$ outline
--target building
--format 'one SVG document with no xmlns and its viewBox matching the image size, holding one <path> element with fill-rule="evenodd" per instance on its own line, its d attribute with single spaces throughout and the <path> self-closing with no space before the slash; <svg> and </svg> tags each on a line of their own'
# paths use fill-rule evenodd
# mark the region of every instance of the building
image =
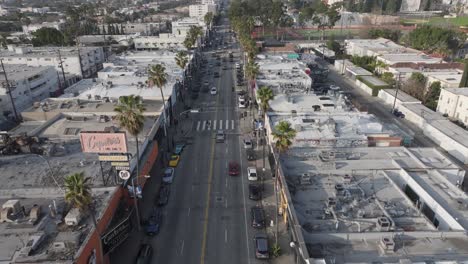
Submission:
<svg viewBox="0 0 468 264">
<path fill-rule="evenodd" d="M 217 9 L 217 5 L 213 4 L 195 4 L 189 6 L 189 15 L 190 17 L 203 18 L 209 12 L 216 14 Z"/>
<path fill-rule="evenodd" d="M 184 42 L 186 35 L 184 34 L 160 33 L 159 36 L 144 36 L 136 37 L 134 40 L 135 50 L 146 50 L 169 49 L 185 49 Z"/>
<path fill-rule="evenodd" d="M 102 47 L 47 47 L 35 48 L 27 46 L 19 46 L 9 45 L 7 50 L 0 51 L 0 58 L 3 59 L 4 64 L 25 64 L 29 66 L 53 66 L 60 74 L 61 81 L 63 82 L 63 75 L 68 74 L 77 76 L 80 78 L 89 78 L 95 76 L 98 71 L 102 69 L 102 65 L 105 59 L 104 56 L 104 52 Z"/>
<path fill-rule="evenodd" d="M 63 29 L 63 26 L 65 22 L 62 19 L 61 21 L 55 22 L 44 22 L 39 24 L 35 24 L 23 25 L 22 28 L 24 33 L 26 34 L 30 34 L 34 32 L 39 29 L 44 28 L 54 28 L 60 31 L 61 30 Z"/>
<path fill-rule="evenodd" d="M 166 23 L 160 22 L 147 22 L 143 23 L 133 22 L 135 23 L 129 22 L 119 24 L 99 24 L 98 26 L 102 34 L 106 33 L 108 35 L 140 34 L 152 36 L 157 34 L 161 31 L 166 29 Z M 114 32 L 109 32 L 110 30 L 114 30 Z"/>
<path fill-rule="evenodd" d="M 437 107 L 437 111 L 443 114 L 468 126 L 468 88 L 445 88 L 447 89 L 442 89 L 440 94 Z"/>
<path fill-rule="evenodd" d="M 171 24 L 172 26 L 172 33 L 176 35 L 181 35 L 185 36 L 192 26 L 198 26 L 204 28 L 202 29 L 206 29 L 206 26 L 204 22 L 203 23 L 203 18 L 186 17 L 172 22 Z"/>
<path fill-rule="evenodd" d="M 58 81 L 58 75 L 56 70 L 51 66 L 36 66 L 38 67 L 12 64 L 5 66 L 6 76 L 10 85 L 11 95 L 13 99 L 16 112 L 19 113 L 26 108 L 31 106 L 35 103 L 52 96 L 57 96 L 60 92 L 60 85 Z M 1 83 L 0 90 L 0 111 L 4 113 L 14 113 L 13 105 L 8 94 L 8 86 L 7 88 L 4 72 L 0 74 Z"/>
<path fill-rule="evenodd" d="M 109 241 L 102 239 L 104 260 L 108 263 L 107 253 L 124 240 L 131 230 L 130 222 L 134 215 L 128 195 L 126 182 L 118 177 L 118 171 L 108 162 L 99 160 L 98 154 L 84 152 L 80 143 L 80 134 L 89 131 L 108 131 L 102 135 L 111 136 L 117 132 L 123 132 L 126 136 L 127 153 L 136 155 L 136 140 L 126 131 L 119 127 L 114 118 L 116 102 L 100 100 L 49 99 L 24 111 L 24 122 L 7 133 L 1 133 L 1 145 L 16 146 L 10 142 L 22 141 L 22 147 L 10 152 L 4 152 L 0 159 L 2 166 L 2 175 L 13 178 L 0 184 L 0 203 L 2 207 L 2 214 L 0 224 L 0 233 L 4 239 L 0 243 L 0 261 L 11 263 L 100 263 L 100 251 L 99 240 L 111 232 L 117 232 L 122 239 L 115 241 Z M 81 172 L 90 179 L 93 198 L 96 202 L 95 215 L 100 234 L 96 232 L 90 216 L 70 208 L 64 200 L 63 182 L 66 176 Z M 148 174 L 158 156 L 158 144 L 154 139 L 159 127 L 159 120 L 161 104 L 153 101 L 144 101 L 145 111 L 144 127 L 139 137 L 139 144 L 142 163 L 140 176 Z M 146 177 L 137 177 L 138 184 L 137 188 L 143 188 Z M 130 163 L 133 169 L 136 163 L 134 158 Z"/>
</svg>

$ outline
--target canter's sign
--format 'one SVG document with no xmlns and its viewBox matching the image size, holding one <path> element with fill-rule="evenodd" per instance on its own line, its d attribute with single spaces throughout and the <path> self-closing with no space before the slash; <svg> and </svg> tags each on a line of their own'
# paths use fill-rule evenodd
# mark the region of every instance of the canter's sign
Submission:
<svg viewBox="0 0 468 264">
<path fill-rule="evenodd" d="M 125 132 L 107 133 L 109 132 L 86 132 L 84 131 L 80 133 L 80 137 L 82 152 L 89 153 L 127 153 L 128 151 L 127 147 L 126 134 Z"/>
</svg>

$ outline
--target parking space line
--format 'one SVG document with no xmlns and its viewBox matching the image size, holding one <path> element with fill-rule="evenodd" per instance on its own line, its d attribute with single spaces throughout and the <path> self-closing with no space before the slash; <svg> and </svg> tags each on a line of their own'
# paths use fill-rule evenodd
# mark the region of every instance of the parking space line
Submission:
<svg viewBox="0 0 468 264">
<path fill-rule="evenodd" d="M 202 130 L 205 130 L 206 122 L 206 120 L 204 120 L 202 124 Z"/>
<path fill-rule="evenodd" d="M 182 240 L 181 248 L 180 253 L 180 255 L 183 255 L 184 245 L 184 240 Z"/>
</svg>

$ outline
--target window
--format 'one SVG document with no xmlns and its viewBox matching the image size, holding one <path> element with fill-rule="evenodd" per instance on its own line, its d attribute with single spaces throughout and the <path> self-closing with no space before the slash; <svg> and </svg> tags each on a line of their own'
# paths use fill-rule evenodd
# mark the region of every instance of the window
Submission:
<svg viewBox="0 0 468 264">
<path fill-rule="evenodd" d="M 457 120 L 459 117 L 459 113 L 457 113 L 456 116 Z"/>
<path fill-rule="evenodd" d="M 441 102 L 443 98 L 442 96 L 442 94 L 439 99 Z"/>
<path fill-rule="evenodd" d="M 45 58 L 44 61 L 51 61 L 51 58 Z"/>
<path fill-rule="evenodd" d="M 459 106 L 462 107 L 462 102 L 460 102 Z"/>
<path fill-rule="evenodd" d="M 30 58 L 28 58 L 27 61 L 32 61 L 32 59 Z"/>
</svg>

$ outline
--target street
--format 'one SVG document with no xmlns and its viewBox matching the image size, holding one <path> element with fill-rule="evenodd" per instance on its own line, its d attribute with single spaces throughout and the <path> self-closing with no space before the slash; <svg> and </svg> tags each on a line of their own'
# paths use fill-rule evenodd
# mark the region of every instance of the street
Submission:
<svg viewBox="0 0 468 264">
<path fill-rule="evenodd" d="M 209 75 L 202 76 L 201 83 L 208 80 L 211 87 L 217 87 L 217 94 L 213 95 L 209 92 L 199 91 L 199 97 L 192 102 L 191 109 L 203 109 L 198 113 L 190 113 L 187 118 L 180 118 L 178 129 L 184 129 L 184 133 L 193 136 L 193 144 L 186 146 L 182 153 L 180 162 L 175 169 L 175 175 L 168 204 L 163 209 L 163 220 L 160 233 L 154 237 L 145 236 L 144 226 L 141 231 L 134 230 L 130 237 L 111 253 L 111 263 L 131 263 L 135 261 L 139 245 L 143 243 L 150 243 L 154 249 L 151 263 L 177 264 L 182 263 L 256 263 L 253 238 L 255 231 L 250 225 L 250 208 L 257 203 L 248 199 L 248 190 L 247 169 L 249 165 L 242 144 L 241 126 L 250 125 L 239 121 L 239 114 L 237 108 L 237 94 L 231 89 L 235 84 L 235 61 L 231 63 L 227 57 L 227 50 L 223 50 L 220 54 L 227 59 L 221 62 L 221 66 L 216 66 L 216 59 L 213 55 L 213 51 L 207 51 L 204 55 L 208 62 L 205 66 Z M 150 210 L 154 205 L 163 169 L 155 165 L 154 174 L 145 188 L 140 204 L 143 221 L 148 217 Z M 235 160 L 240 166 L 240 174 L 236 176 L 228 176 L 228 163 Z M 224 143 L 215 143 L 215 134 L 221 128 L 226 134 Z M 177 135 L 182 134 L 172 128 L 169 132 Z M 213 77 L 213 72 L 219 72 L 220 78 Z M 223 64 L 227 66 L 226 70 L 222 69 Z M 237 49 L 237 43 L 232 47 Z M 217 30 L 223 32 L 228 30 Z M 235 52 L 238 59 L 239 54 Z M 211 69 L 208 65 L 213 65 Z"/>
</svg>

